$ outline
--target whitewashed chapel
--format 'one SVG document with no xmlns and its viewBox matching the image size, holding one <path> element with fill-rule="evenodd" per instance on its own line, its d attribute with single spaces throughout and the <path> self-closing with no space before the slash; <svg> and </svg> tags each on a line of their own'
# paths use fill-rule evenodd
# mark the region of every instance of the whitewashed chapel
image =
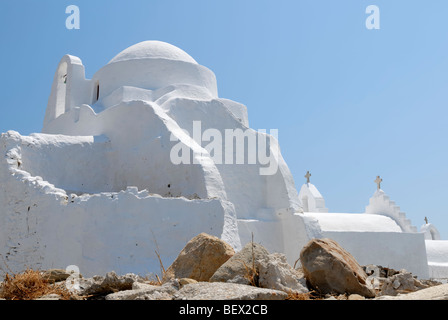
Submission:
<svg viewBox="0 0 448 320">
<path fill-rule="evenodd" d="M 380 182 L 365 211 L 359 214 L 329 213 L 322 195 L 310 181 L 311 173 L 306 174 L 307 180 L 298 193 L 291 173 L 280 152 L 275 137 L 250 128 L 246 106 L 219 96 L 217 82 L 213 72 L 195 61 L 190 55 L 173 45 L 158 41 L 143 41 L 121 52 L 89 79 L 85 79 L 85 70 L 80 58 L 68 55 L 64 56 L 57 67 L 45 116 L 42 132 L 24 136 L 12 130 L 2 134 L 0 140 L 0 254 L 11 270 L 20 271 L 27 267 L 50 268 L 77 265 L 83 275 L 101 274 L 113 270 L 119 273 L 131 272 L 143 274 L 160 271 L 156 251 L 160 253 L 164 265 L 170 265 L 187 242 L 199 233 L 204 232 L 220 237 L 238 250 L 253 237 L 270 251 L 285 253 L 291 265 L 298 259 L 301 248 L 312 238 L 326 237 L 333 238 L 354 255 L 361 264 L 377 264 L 397 269 L 404 268 L 422 278 L 448 278 L 448 243 L 439 239 L 437 228 L 428 223 L 418 230 L 380 188 Z M 255 149 L 258 153 L 274 155 L 266 161 L 238 162 L 238 146 L 231 150 L 236 162 L 216 162 L 217 144 L 210 148 L 211 140 L 229 129 L 244 133 L 246 139 L 256 141 Z M 197 139 L 192 133 L 199 122 L 203 132 L 215 132 L 213 137 Z M 188 153 L 189 162 L 173 161 L 173 149 L 177 155 Z M 276 169 L 262 173 L 267 167 Z"/>
</svg>

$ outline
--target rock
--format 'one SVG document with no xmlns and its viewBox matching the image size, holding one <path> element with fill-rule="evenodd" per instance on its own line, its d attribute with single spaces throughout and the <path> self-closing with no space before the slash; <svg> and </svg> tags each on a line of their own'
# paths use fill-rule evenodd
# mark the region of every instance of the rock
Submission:
<svg viewBox="0 0 448 320">
<path fill-rule="evenodd" d="M 387 295 L 377 297 L 373 300 L 448 300 L 448 284 L 443 284 L 439 285 L 433 286 L 432 287 L 405 294 L 399 294 L 395 296 L 391 296 Z"/>
<path fill-rule="evenodd" d="M 387 278 L 399 273 L 399 271 L 389 268 L 383 267 L 379 265 L 374 265 L 370 264 L 362 267 L 368 276 L 374 276 L 378 278 Z"/>
<path fill-rule="evenodd" d="M 400 293 L 407 293 L 412 292 L 423 289 L 429 287 L 418 280 L 414 278 L 412 274 L 404 270 L 399 273 L 392 276 L 386 279 L 383 283 L 381 288 L 380 295 L 386 295 L 395 296 Z"/>
<path fill-rule="evenodd" d="M 302 274 L 291 267 L 287 262 L 286 255 L 278 253 L 268 254 L 267 259 L 259 261 L 259 287 L 280 290 L 285 292 L 298 293 L 305 293 L 310 292 L 306 286 L 306 281 Z"/>
<path fill-rule="evenodd" d="M 91 278 L 86 279 L 82 278 L 79 283 L 80 289 L 76 294 L 84 296 L 95 295 L 104 295 L 115 292 L 125 290 L 131 290 L 133 286 L 134 282 L 143 282 L 142 278 L 134 274 L 130 273 L 123 276 L 119 276 L 113 271 L 107 273 L 105 277 L 99 276 L 95 276 Z"/>
<path fill-rule="evenodd" d="M 134 300 L 172 300 L 172 296 L 170 293 L 166 292 L 154 291 L 156 292 L 150 293 L 146 293 L 148 294 L 141 295 L 135 298 Z"/>
<path fill-rule="evenodd" d="M 104 298 L 107 300 L 172 300 L 172 295 L 178 291 L 180 287 L 179 283 L 176 279 L 166 283 L 161 286 L 157 286 L 145 284 L 145 285 L 142 289 L 128 290 L 121 291 L 114 293 L 109 294 Z"/>
<path fill-rule="evenodd" d="M 174 278 L 188 278 L 200 281 L 208 281 L 218 268 L 235 254 L 234 250 L 230 245 L 216 237 L 203 233 L 202 233 L 190 240 L 170 267 L 167 269 L 163 279 L 164 282 Z"/>
<path fill-rule="evenodd" d="M 353 294 L 349 295 L 349 296 L 347 300 L 365 300 L 365 297 L 358 294 Z"/>
<path fill-rule="evenodd" d="M 64 281 L 71 275 L 65 271 L 67 270 L 59 269 L 50 269 L 43 272 L 42 275 L 43 278 L 50 282 L 57 282 Z"/>
<path fill-rule="evenodd" d="M 303 248 L 300 254 L 300 258 L 305 276 L 309 284 L 318 291 L 324 294 L 332 292 L 339 293 L 359 294 L 366 297 L 375 297 L 375 292 L 366 281 L 367 275 L 351 254 L 338 245 L 336 242 L 330 239 L 313 239 Z"/>
<path fill-rule="evenodd" d="M 142 282 L 134 282 L 132 285 L 132 290 L 146 289 L 150 289 L 154 287 L 154 285 L 148 283 Z"/>
<path fill-rule="evenodd" d="M 34 300 L 61 300 L 61 296 L 57 294 L 47 294 L 49 295 L 45 295 Z"/>
<path fill-rule="evenodd" d="M 259 262 L 268 259 L 269 252 L 261 245 L 256 243 L 251 242 L 246 244 L 242 250 L 238 252 L 220 267 L 209 280 L 211 282 L 227 282 L 243 284 L 258 284 L 258 279 L 257 274 L 259 274 Z"/>
<path fill-rule="evenodd" d="M 181 278 L 180 280 L 179 278 L 179 282 L 181 286 L 181 287 L 185 285 L 193 283 L 197 283 L 197 281 L 193 279 L 187 278 Z"/>
<path fill-rule="evenodd" d="M 199 283 L 189 284 L 182 288 L 173 296 L 174 300 L 284 300 L 287 298 L 287 294 L 282 291 L 260 288 L 247 285 L 233 283 L 213 282 L 197 282 Z"/>
</svg>

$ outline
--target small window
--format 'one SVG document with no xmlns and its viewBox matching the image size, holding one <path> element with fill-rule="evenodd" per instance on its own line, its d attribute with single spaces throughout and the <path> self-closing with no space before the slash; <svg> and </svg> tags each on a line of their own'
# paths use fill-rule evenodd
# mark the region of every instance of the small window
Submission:
<svg viewBox="0 0 448 320">
<path fill-rule="evenodd" d="M 100 92 L 100 86 L 98 81 L 95 86 L 93 101 L 93 103 L 95 103 L 99 100 Z"/>
</svg>

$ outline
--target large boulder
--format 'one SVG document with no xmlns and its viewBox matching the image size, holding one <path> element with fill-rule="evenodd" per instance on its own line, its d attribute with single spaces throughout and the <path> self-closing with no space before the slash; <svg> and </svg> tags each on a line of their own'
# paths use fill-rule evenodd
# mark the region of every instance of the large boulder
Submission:
<svg viewBox="0 0 448 320">
<path fill-rule="evenodd" d="M 312 239 L 302 250 L 300 254 L 300 258 L 305 277 L 309 285 L 321 293 L 339 293 L 358 294 L 367 297 L 375 297 L 375 292 L 367 282 L 367 275 L 352 255 L 344 249 L 336 242 L 330 239 Z"/>
<path fill-rule="evenodd" d="M 259 274 L 258 279 L 260 287 L 284 291 L 285 292 L 300 294 L 310 292 L 306 286 L 306 281 L 302 273 L 300 273 L 289 265 L 285 255 L 280 253 L 274 253 L 269 255 L 267 259 L 259 261 Z"/>
<path fill-rule="evenodd" d="M 260 261 L 268 260 L 269 253 L 262 245 L 252 242 L 246 244 L 242 250 L 238 252 L 221 266 L 212 276 L 209 281 L 212 282 L 226 282 L 250 285 L 258 285 L 258 277 L 260 265 Z"/>
<path fill-rule="evenodd" d="M 189 241 L 172 264 L 166 271 L 162 280 L 165 282 L 172 279 L 189 278 L 198 281 L 208 281 L 219 267 L 235 254 L 234 250 L 230 245 L 218 238 L 205 233 L 201 233 Z"/>
</svg>

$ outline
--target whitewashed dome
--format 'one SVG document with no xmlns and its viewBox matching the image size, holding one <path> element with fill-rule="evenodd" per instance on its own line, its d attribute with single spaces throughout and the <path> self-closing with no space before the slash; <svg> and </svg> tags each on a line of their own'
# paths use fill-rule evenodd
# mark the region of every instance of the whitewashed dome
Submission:
<svg viewBox="0 0 448 320">
<path fill-rule="evenodd" d="M 188 54 L 184 51 L 175 46 L 165 42 L 159 41 L 144 41 L 131 46 L 128 48 L 121 52 L 112 59 L 108 64 L 119 62 L 132 60 L 151 59 L 162 59 L 180 61 L 196 64 L 198 63 Z"/>
</svg>

